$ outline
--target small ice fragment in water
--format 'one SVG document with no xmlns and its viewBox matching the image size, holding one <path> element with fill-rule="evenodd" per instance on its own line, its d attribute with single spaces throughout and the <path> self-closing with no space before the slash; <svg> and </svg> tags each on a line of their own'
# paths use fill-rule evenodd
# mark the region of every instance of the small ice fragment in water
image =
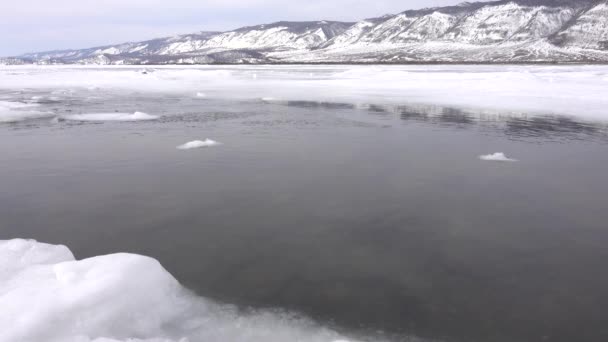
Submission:
<svg viewBox="0 0 608 342">
<path fill-rule="evenodd" d="M 211 147 L 215 146 L 220 145 L 220 143 L 216 141 L 214 141 L 210 139 L 207 139 L 203 141 L 199 140 L 192 141 L 184 144 L 177 147 L 177 149 L 184 150 L 207 147 Z"/>
<path fill-rule="evenodd" d="M 197 92 L 196 97 L 206 97 L 207 95 L 205 93 L 201 92 Z"/>
<path fill-rule="evenodd" d="M 487 161 L 508 162 L 514 162 L 518 161 L 518 160 L 507 157 L 504 153 L 500 152 L 497 152 L 497 153 L 485 155 L 481 155 L 479 158 L 480 160 Z"/>
</svg>

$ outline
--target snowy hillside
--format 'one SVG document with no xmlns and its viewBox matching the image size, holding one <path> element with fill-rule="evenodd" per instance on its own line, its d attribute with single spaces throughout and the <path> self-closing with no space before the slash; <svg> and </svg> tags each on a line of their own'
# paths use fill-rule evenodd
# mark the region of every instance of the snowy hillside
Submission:
<svg viewBox="0 0 608 342">
<path fill-rule="evenodd" d="M 595 62 L 608 61 L 608 0 L 516 0 L 478 3 L 465 3 L 455 6 L 414 10 L 353 23 L 320 21 L 316 22 L 281 22 L 242 28 L 227 32 L 206 32 L 159 39 L 79 50 L 56 51 L 28 54 L 4 61 L 44 64 L 53 63 L 108 64 L 186 64 L 209 63 L 254 63 L 361 62 L 365 63 L 388 62 Z"/>
</svg>

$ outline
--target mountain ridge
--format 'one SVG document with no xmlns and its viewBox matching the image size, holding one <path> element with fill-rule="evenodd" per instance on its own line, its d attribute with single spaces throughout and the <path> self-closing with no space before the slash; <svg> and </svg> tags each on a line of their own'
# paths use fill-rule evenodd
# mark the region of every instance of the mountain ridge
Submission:
<svg viewBox="0 0 608 342">
<path fill-rule="evenodd" d="M 353 22 L 331 21 L 327 20 L 299 22 L 284 21 L 244 27 L 224 32 L 202 32 L 84 49 L 60 50 L 25 54 L 0 60 L 5 64 L 33 63 L 40 64 L 209 64 L 220 63 L 233 64 L 256 63 L 373 63 L 462 62 L 498 63 L 519 62 L 608 62 L 608 0 L 501 0 L 489 2 L 467 2 L 452 6 L 408 10 L 395 14 Z"/>
</svg>

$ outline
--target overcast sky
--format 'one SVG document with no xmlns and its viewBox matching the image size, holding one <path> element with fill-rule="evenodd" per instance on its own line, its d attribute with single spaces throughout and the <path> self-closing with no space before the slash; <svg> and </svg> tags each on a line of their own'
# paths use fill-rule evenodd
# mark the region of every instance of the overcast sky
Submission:
<svg viewBox="0 0 608 342">
<path fill-rule="evenodd" d="M 462 1 L 456 0 L 306 0 L 298 1 L 258 0 L 65 0 L 0 0 L 0 56 L 16 55 L 21 53 L 56 49 L 81 48 L 162 37 L 183 33 L 202 31 L 228 30 L 248 25 L 267 23 L 282 20 L 330 20 L 353 21 L 411 9 L 455 4 Z"/>
</svg>

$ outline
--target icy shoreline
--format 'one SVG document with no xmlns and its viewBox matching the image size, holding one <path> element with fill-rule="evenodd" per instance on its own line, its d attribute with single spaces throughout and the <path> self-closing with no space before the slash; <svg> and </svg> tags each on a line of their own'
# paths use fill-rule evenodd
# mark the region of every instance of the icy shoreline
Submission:
<svg viewBox="0 0 608 342">
<path fill-rule="evenodd" d="M 154 259 L 136 254 L 116 254 L 91 258 L 77 261 L 69 249 L 65 246 L 40 243 L 33 240 L 13 239 L 0 242 L 0 340 L 4 342 L 34 342 L 38 341 L 55 342 L 111 342 L 128 341 L 132 342 L 243 341 L 285 341 L 322 342 L 347 341 L 339 333 L 293 314 L 261 311 L 246 314 L 240 313 L 232 306 L 217 304 L 202 297 L 195 296 L 185 289 Z"/>
</svg>

